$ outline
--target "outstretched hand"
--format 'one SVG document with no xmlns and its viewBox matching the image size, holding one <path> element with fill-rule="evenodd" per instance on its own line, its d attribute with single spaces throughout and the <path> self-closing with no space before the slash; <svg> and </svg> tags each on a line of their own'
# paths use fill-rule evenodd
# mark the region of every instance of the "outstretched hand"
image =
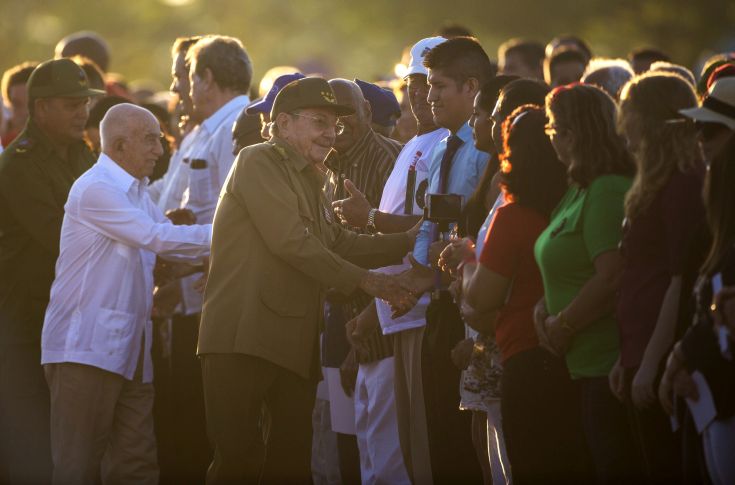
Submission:
<svg viewBox="0 0 735 485">
<path fill-rule="evenodd" d="M 388 303 L 395 313 L 406 314 L 417 302 L 417 295 L 413 287 L 406 281 L 401 279 L 397 276 L 368 271 L 366 275 L 361 282 L 360 287 L 367 293 Z"/>
</svg>

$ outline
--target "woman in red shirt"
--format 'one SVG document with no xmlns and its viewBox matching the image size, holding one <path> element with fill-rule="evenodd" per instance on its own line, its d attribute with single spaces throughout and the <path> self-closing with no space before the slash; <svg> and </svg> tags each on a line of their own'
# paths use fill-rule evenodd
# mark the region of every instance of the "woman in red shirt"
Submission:
<svg viewBox="0 0 735 485">
<path fill-rule="evenodd" d="M 462 308 L 469 324 L 482 333 L 494 335 L 501 352 L 504 369 L 501 387 L 501 407 L 503 415 L 503 427 L 514 483 L 545 483 L 569 480 L 575 481 L 575 469 L 582 443 L 581 427 L 575 422 L 571 382 L 563 361 L 539 346 L 533 323 L 533 307 L 543 294 L 543 283 L 533 255 L 533 248 L 538 235 L 547 227 L 549 215 L 567 188 L 565 168 L 558 159 L 544 131 L 546 117 L 542 107 L 527 105 L 515 110 L 503 123 L 504 150 L 501 156 L 502 186 L 506 200 L 504 205 L 498 208 L 490 226 L 478 264 L 470 251 L 460 251 L 468 256 L 458 271 L 462 279 Z"/>
</svg>

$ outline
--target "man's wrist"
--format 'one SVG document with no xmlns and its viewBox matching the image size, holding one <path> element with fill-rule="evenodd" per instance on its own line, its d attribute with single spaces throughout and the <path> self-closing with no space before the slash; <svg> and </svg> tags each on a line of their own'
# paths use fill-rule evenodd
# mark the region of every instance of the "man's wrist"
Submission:
<svg viewBox="0 0 735 485">
<path fill-rule="evenodd" d="M 378 231 L 375 222 L 376 216 L 378 212 L 379 212 L 377 208 L 371 208 L 368 213 L 368 216 L 366 226 L 366 231 L 370 234 L 376 234 Z"/>
</svg>

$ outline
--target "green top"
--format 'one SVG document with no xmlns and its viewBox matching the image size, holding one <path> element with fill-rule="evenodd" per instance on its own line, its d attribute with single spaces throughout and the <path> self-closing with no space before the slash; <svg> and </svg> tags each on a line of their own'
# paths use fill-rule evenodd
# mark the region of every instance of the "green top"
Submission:
<svg viewBox="0 0 735 485">
<path fill-rule="evenodd" d="M 23 344 L 40 345 L 40 335 L 45 309 L 48 303 L 50 287 L 53 280 L 55 263 L 58 256 L 61 226 L 69 190 L 76 179 L 94 164 L 94 155 L 82 140 L 69 147 L 68 160 L 61 159 L 46 136 L 30 120 L 25 129 L 6 149 L 0 156 L 0 276 L 0 346 Z"/>
<path fill-rule="evenodd" d="M 550 314 L 556 314 L 568 306 L 591 277 L 595 274 L 594 261 L 597 256 L 607 251 L 616 250 L 621 239 L 621 227 L 624 215 L 623 201 L 632 181 L 629 177 L 614 175 L 605 175 L 594 180 L 586 190 L 575 185 L 571 186 L 553 213 L 549 225 L 536 241 L 535 256 L 543 278 L 547 309 Z M 618 330 L 613 313 L 586 326 L 575 335 L 566 356 L 567 365 L 572 378 L 604 376 L 608 374 L 618 356 L 619 350 Z"/>
</svg>

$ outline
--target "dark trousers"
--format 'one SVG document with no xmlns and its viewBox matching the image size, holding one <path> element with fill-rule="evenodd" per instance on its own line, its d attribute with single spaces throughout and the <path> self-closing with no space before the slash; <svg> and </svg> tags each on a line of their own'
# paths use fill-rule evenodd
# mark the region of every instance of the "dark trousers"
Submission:
<svg viewBox="0 0 735 485">
<path fill-rule="evenodd" d="M 207 484 L 254 483 L 311 483 L 311 447 L 312 437 L 311 416 L 314 404 L 317 382 L 305 379 L 264 359 L 242 354 L 206 354 L 202 358 L 204 393 L 208 432 L 214 447 L 214 457 L 207 473 Z M 263 444 L 262 422 L 262 402 L 266 404 L 270 417 L 270 428 L 267 444 Z"/>
<path fill-rule="evenodd" d="M 335 433 L 337 437 L 337 445 L 341 482 L 344 485 L 359 485 L 361 481 L 360 458 L 356 435 L 345 434 L 341 433 Z"/>
<path fill-rule="evenodd" d="M 647 409 L 637 409 L 630 399 L 626 403 L 626 408 L 628 420 L 634 440 L 635 449 L 639 462 L 639 466 L 648 484 L 662 483 L 671 484 L 681 483 L 683 479 L 680 433 L 673 433 L 671 425 L 671 420 L 657 403 Z M 630 394 L 631 384 L 637 369 L 625 369 L 625 383 L 628 397 Z M 659 381 L 657 378 L 654 389 L 658 388 Z"/>
<path fill-rule="evenodd" d="M 427 311 L 427 325 L 423 337 L 421 363 L 431 465 L 434 484 L 452 483 L 482 483 L 482 472 L 475 453 L 472 441 L 471 425 L 472 413 L 459 410 L 460 397 L 459 392 L 461 372 L 451 361 L 450 353 L 456 344 L 465 337 L 465 330 L 459 311 L 448 292 L 442 292 L 438 299 L 432 300 Z"/>
<path fill-rule="evenodd" d="M 576 393 L 564 362 L 538 346 L 511 356 L 503 365 L 501 403 L 503 430 L 508 457 L 511 465 L 513 481 L 516 485 L 539 483 L 591 483 L 592 470 L 584 441 L 583 429 L 579 417 Z"/>
<path fill-rule="evenodd" d="M 165 342 L 161 342 L 160 332 L 154 331 L 154 349 L 153 354 L 155 395 L 154 410 L 155 425 L 161 484 L 200 484 L 204 482 L 206 471 L 211 461 L 211 452 L 206 432 L 201 364 L 196 356 L 200 313 L 188 316 L 175 315 L 171 323 L 170 354 L 164 354 Z M 154 330 L 169 323 L 162 321 L 154 321 Z"/>
<path fill-rule="evenodd" d="M 614 397 L 610 389 L 607 376 L 598 377 L 582 378 L 576 380 L 581 401 L 582 421 L 584 428 L 587 445 L 594 464 L 596 480 L 599 484 L 645 483 L 634 450 L 634 442 L 628 422 L 624 405 Z"/>
<path fill-rule="evenodd" d="M 50 483 L 52 467 L 50 444 L 50 404 L 49 391 L 41 364 L 40 343 L 9 346 L 0 350 L 0 484 Z"/>
</svg>

